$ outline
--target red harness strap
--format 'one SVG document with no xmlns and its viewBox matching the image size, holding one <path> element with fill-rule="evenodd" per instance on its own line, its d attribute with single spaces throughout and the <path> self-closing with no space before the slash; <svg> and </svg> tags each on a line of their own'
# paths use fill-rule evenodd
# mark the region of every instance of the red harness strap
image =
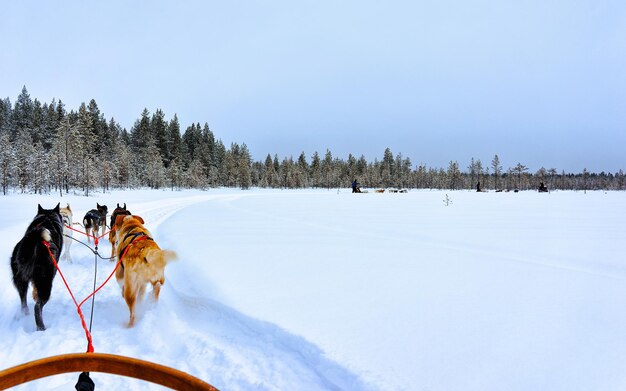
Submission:
<svg viewBox="0 0 626 391">
<path fill-rule="evenodd" d="M 55 267 L 58 271 L 77 309 L 83 329 L 84 329 L 88 344 L 87 353 L 93 353 L 94 351 L 91 334 L 87 326 L 82 312 L 81 307 L 85 302 L 99 291 L 112 277 L 115 272 L 122 262 L 123 259 L 127 252 L 134 243 L 145 239 L 148 237 L 137 237 L 127 246 L 110 275 L 107 278 L 95 291 L 88 295 L 85 299 L 78 303 L 63 274 L 50 248 L 50 244 L 44 240 L 42 242 L 48 251 L 51 259 Z"/>
<path fill-rule="evenodd" d="M 90 238 L 93 238 L 94 240 L 94 244 L 97 246 L 99 242 L 99 239 L 103 238 L 104 236 L 109 234 L 109 233 L 114 230 L 112 229 L 97 237 L 94 236 L 80 230 L 78 230 L 68 225 L 65 225 L 65 227 L 71 230 L 82 234 Z"/>
</svg>

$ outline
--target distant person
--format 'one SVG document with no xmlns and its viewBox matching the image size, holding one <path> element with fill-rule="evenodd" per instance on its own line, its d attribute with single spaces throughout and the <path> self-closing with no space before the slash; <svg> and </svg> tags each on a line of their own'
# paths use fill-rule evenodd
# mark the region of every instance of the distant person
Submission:
<svg viewBox="0 0 626 391">
<path fill-rule="evenodd" d="M 358 183 L 356 179 L 354 179 L 354 181 L 352 183 L 352 193 L 361 193 L 361 191 Z"/>
<path fill-rule="evenodd" d="M 482 190 L 480 185 L 480 181 L 478 181 L 476 187 L 477 192 L 481 192 Z"/>
<path fill-rule="evenodd" d="M 544 182 L 540 182 L 540 184 L 538 190 L 540 192 L 548 192 L 548 188 L 545 186 Z"/>
</svg>

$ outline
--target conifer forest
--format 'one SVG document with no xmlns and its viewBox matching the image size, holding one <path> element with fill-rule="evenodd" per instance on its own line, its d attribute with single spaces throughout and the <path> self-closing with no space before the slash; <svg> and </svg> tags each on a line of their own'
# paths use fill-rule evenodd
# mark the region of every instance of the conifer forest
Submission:
<svg viewBox="0 0 626 391">
<path fill-rule="evenodd" d="M 130 130 L 124 128 L 112 118 L 107 120 L 94 99 L 76 109 L 68 109 L 60 99 L 45 103 L 31 98 L 25 86 L 14 103 L 8 98 L 0 99 L 0 184 L 4 195 L 11 191 L 26 193 L 56 193 L 104 191 L 119 188 L 190 188 L 207 189 L 216 187 L 251 188 L 347 188 L 355 178 L 362 188 L 446 189 L 455 190 L 480 188 L 486 190 L 536 190 L 542 182 L 551 190 L 625 190 L 624 172 L 587 172 L 570 173 L 556 168 L 539 168 L 535 173 L 522 163 L 509 167 L 503 167 L 497 154 L 485 161 L 472 158 L 470 162 L 450 161 L 447 167 L 431 167 L 421 164 L 415 166 L 410 158 L 381 147 L 381 160 L 367 161 L 364 156 L 349 154 L 346 158 L 334 156 L 330 149 L 307 156 L 303 151 L 297 156 L 279 156 L 269 151 L 265 159 L 254 161 L 246 143 L 226 145 L 214 134 L 207 124 L 193 123 L 182 128 L 176 115 L 168 119 L 160 108 L 152 113 L 145 108 Z"/>
</svg>

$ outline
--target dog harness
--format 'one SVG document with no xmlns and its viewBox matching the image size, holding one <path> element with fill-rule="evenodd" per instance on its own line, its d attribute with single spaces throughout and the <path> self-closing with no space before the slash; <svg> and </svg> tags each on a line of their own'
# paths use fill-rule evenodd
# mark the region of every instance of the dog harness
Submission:
<svg viewBox="0 0 626 391">
<path fill-rule="evenodd" d="M 154 239 L 142 232 L 134 232 L 131 230 L 130 232 L 126 234 L 122 240 L 122 242 L 127 240 L 128 238 L 132 237 L 132 240 L 121 249 L 122 250 L 118 252 L 118 257 L 122 257 L 120 256 L 125 253 L 126 249 L 139 237 L 146 237 L 146 240 L 152 240 Z M 124 268 L 124 264 L 122 259 L 121 266 L 123 270 Z"/>
</svg>

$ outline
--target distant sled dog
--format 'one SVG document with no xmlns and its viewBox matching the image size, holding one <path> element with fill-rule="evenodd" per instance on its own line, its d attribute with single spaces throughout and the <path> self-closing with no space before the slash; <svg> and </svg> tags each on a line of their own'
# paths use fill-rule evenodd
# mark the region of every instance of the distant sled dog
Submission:
<svg viewBox="0 0 626 391">
<path fill-rule="evenodd" d="M 70 261 L 71 263 L 72 260 L 70 252 L 70 248 L 72 243 L 73 231 L 67 227 L 72 227 L 73 223 L 73 214 L 69 204 L 69 202 L 66 207 L 60 209 L 60 213 L 62 217 L 63 227 L 63 235 L 71 240 L 67 240 L 64 245 L 64 250 L 61 259 Z"/>
<path fill-rule="evenodd" d="M 117 216 L 124 215 L 124 216 L 132 214 L 127 208 L 125 202 L 123 208 L 118 203 L 116 208 L 113 211 L 111 215 L 110 226 L 109 241 L 111 244 L 111 256 L 112 260 L 115 256 L 116 246 L 116 232 L 115 223 Z"/>
<path fill-rule="evenodd" d="M 37 214 L 27 229 L 23 237 L 14 248 L 11 258 L 11 267 L 13 275 L 13 282 L 20 296 L 22 313 L 26 315 L 29 311 L 26 298 L 28 287 L 32 283 L 32 292 L 35 303 L 34 315 L 37 330 L 45 330 L 42 314 L 42 310 L 50 297 L 53 280 L 56 274 L 56 269 L 50 257 L 50 252 L 56 261 L 63 250 L 63 225 L 59 204 L 53 209 L 43 209 L 39 204 Z M 50 251 L 44 246 L 44 241 L 49 244 Z"/>
<path fill-rule="evenodd" d="M 106 216 L 108 212 L 108 209 L 106 205 L 101 205 L 97 203 L 97 209 L 93 209 L 87 212 L 83 220 L 83 224 L 85 228 L 86 232 L 88 236 L 88 242 L 90 239 L 90 237 L 97 237 L 100 235 L 99 230 L 102 229 L 102 235 L 106 230 Z"/>
</svg>

